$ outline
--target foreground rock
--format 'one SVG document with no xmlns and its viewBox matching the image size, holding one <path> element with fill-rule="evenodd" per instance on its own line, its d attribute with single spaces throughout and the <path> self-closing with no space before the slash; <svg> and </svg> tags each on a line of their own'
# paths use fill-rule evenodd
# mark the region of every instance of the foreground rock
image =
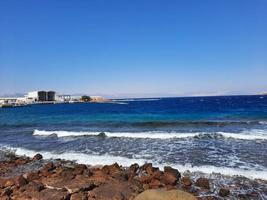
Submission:
<svg viewBox="0 0 267 200">
<path fill-rule="evenodd" d="M 186 192 L 179 190 L 168 190 L 170 191 L 164 190 L 147 190 L 137 196 L 134 200 L 198 200 L 194 196 Z"/>
<path fill-rule="evenodd" d="M 267 193 L 266 187 L 258 188 L 261 190 L 253 191 L 246 193 L 236 193 L 234 188 L 248 188 L 248 179 L 245 181 L 239 180 L 237 185 L 220 185 L 216 188 L 212 179 L 208 179 L 201 176 L 193 177 L 189 175 L 182 177 L 179 171 L 171 167 L 166 166 L 163 171 L 149 163 L 143 165 L 133 164 L 127 168 L 115 163 L 111 165 L 106 165 L 102 167 L 91 167 L 69 161 L 57 160 L 49 161 L 43 159 L 42 155 L 38 154 L 32 158 L 12 156 L 9 159 L 0 161 L 0 200 L 26 200 L 30 199 L 35 200 L 128 200 L 162 200 L 160 199 L 169 200 L 194 200 L 197 198 L 198 200 L 227 199 L 259 199 Z M 267 182 L 262 181 L 264 187 Z M 252 185 L 257 182 L 252 182 Z"/>
</svg>

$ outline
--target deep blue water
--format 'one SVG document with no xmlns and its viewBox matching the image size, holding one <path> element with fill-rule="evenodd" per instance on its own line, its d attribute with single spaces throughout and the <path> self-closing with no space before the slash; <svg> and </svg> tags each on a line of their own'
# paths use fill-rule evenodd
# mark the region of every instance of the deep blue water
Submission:
<svg viewBox="0 0 267 200">
<path fill-rule="evenodd" d="M 5 109 L 0 109 L 0 142 L 1 148 L 13 148 L 19 153 L 32 154 L 40 151 L 48 157 L 59 157 L 76 160 L 90 164 L 101 164 L 119 160 L 123 164 L 132 164 L 129 162 L 142 162 L 149 161 L 159 165 L 170 164 L 179 168 L 190 167 L 194 170 L 213 171 L 221 171 L 225 169 L 224 173 L 247 175 L 260 171 L 263 177 L 267 180 L 267 96 L 233 96 L 229 97 L 200 97 L 145 99 L 126 99 L 104 104 L 90 103 L 35 105 L 24 107 Z M 107 137 L 96 136 L 101 132 L 105 132 Z"/>
</svg>

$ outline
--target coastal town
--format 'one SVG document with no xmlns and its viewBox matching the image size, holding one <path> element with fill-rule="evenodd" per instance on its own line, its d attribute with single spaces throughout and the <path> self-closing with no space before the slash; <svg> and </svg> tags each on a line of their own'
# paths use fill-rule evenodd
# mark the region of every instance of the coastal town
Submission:
<svg viewBox="0 0 267 200">
<path fill-rule="evenodd" d="M 36 104 L 47 104 L 68 103 L 82 103 L 86 102 L 86 103 L 90 102 L 99 103 L 111 102 L 112 101 L 101 96 L 73 95 L 71 95 L 61 94 L 54 91 L 45 91 L 41 90 L 43 91 L 35 91 L 29 92 L 25 95 L 21 97 L 0 97 L 0 108 L 18 107 L 22 106 L 26 106 Z"/>
</svg>

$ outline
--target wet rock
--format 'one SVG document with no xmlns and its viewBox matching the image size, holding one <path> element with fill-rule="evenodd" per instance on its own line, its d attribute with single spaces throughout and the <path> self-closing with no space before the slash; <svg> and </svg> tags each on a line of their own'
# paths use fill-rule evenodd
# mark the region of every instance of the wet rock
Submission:
<svg viewBox="0 0 267 200">
<path fill-rule="evenodd" d="M 132 164 L 129 168 L 129 170 L 135 172 L 136 174 L 137 170 L 138 172 L 139 166 L 136 162 L 135 164 Z"/>
<path fill-rule="evenodd" d="M 169 166 L 165 166 L 164 169 L 164 173 L 170 174 L 178 178 L 179 180 L 181 177 L 181 175 L 178 170 L 173 168 Z"/>
<path fill-rule="evenodd" d="M 196 199 L 201 200 L 217 200 L 219 199 L 215 196 L 206 196 L 204 197 L 199 197 Z"/>
<path fill-rule="evenodd" d="M 197 178 L 196 185 L 196 186 L 206 189 L 208 189 L 209 191 L 210 187 L 210 184 L 208 179 L 206 178 L 199 178 L 198 180 Z"/>
<path fill-rule="evenodd" d="M 15 178 L 15 185 L 19 188 L 27 184 L 28 182 L 23 176 L 19 176 Z"/>
<path fill-rule="evenodd" d="M 43 159 L 43 156 L 41 154 L 36 154 L 33 158 L 34 162 L 35 161 Z"/>
<path fill-rule="evenodd" d="M 186 192 L 178 190 L 168 190 L 170 191 L 162 190 L 157 190 L 153 189 L 151 190 L 147 190 L 137 196 L 134 200 L 196 200 L 196 197 Z"/>
<path fill-rule="evenodd" d="M 219 190 L 219 194 L 221 197 L 225 197 L 229 195 L 230 195 L 230 190 L 226 188 L 222 188 Z"/>
<path fill-rule="evenodd" d="M 190 187 L 192 185 L 192 181 L 191 181 L 190 177 L 186 176 L 181 179 L 183 186 L 188 187 Z"/>
<path fill-rule="evenodd" d="M 115 163 L 111 165 L 107 165 L 103 166 L 102 171 L 107 174 L 112 175 L 113 175 L 122 171 L 122 170 L 118 164 L 116 163 Z"/>
<path fill-rule="evenodd" d="M 101 132 L 97 135 L 100 137 L 105 138 L 106 136 L 105 132 Z"/>
<path fill-rule="evenodd" d="M 137 172 L 139 168 L 139 165 L 135 163 L 136 164 L 132 164 L 127 171 L 127 175 L 128 179 L 131 179 L 135 177 Z"/>
<path fill-rule="evenodd" d="M 176 182 L 180 179 L 181 175 L 178 170 L 168 166 L 166 167 L 164 167 L 164 172 L 162 180 L 164 184 L 169 185 L 174 185 L 178 183 Z"/>
</svg>

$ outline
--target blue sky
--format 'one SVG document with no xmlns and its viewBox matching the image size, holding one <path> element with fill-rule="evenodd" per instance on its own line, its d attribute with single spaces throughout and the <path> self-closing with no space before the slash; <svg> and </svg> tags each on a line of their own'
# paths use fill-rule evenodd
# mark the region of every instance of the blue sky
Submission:
<svg viewBox="0 0 267 200">
<path fill-rule="evenodd" d="M 267 0 L 261 0 L 174 0 L 126 0 L 56 1 L 52 0 L 40 1 L 32 0 L 16 1 L 0 1 L 0 94 L 24 93 L 30 90 L 45 89 L 53 89 L 62 93 L 76 93 L 99 94 L 110 96 L 179 96 L 202 95 L 242 94 L 253 94 L 267 91 Z"/>
</svg>

